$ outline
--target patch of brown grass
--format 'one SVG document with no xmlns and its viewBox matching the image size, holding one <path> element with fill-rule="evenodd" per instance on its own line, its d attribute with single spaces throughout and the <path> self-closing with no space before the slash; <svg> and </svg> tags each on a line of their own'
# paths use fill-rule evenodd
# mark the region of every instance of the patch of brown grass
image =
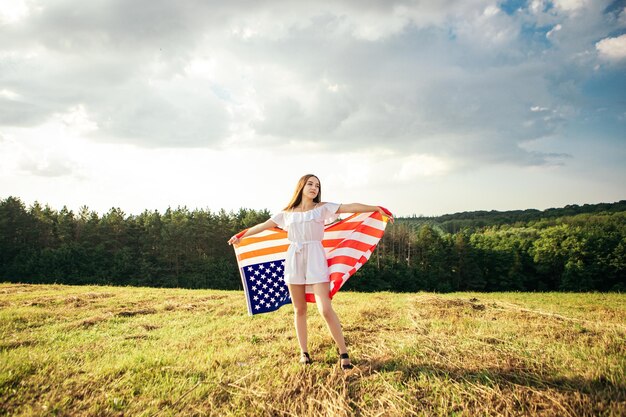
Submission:
<svg viewBox="0 0 626 417">
<path fill-rule="evenodd" d="M 108 320 L 113 316 L 109 314 L 105 315 L 94 316 L 79 320 L 75 322 L 69 324 L 65 327 L 69 330 L 72 329 L 77 329 L 81 328 L 86 329 Z"/>
<path fill-rule="evenodd" d="M 131 317 L 139 315 L 145 315 L 154 314 L 158 311 L 157 310 L 153 308 L 145 308 L 147 309 L 129 310 L 125 310 L 119 311 L 115 313 L 115 316 L 122 317 Z"/>
</svg>

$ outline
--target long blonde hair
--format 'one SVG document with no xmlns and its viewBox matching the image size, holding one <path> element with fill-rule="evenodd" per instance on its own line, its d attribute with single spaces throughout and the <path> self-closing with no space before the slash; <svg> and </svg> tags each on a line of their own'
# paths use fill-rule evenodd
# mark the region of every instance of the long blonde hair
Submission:
<svg viewBox="0 0 626 417">
<path fill-rule="evenodd" d="M 313 174 L 307 174 L 300 178 L 297 184 L 296 188 L 292 197 L 289 203 L 283 210 L 287 211 L 292 209 L 296 207 L 301 203 L 303 190 L 309 178 L 314 177 L 319 180 L 317 176 Z M 320 183 L 319 190 L 317 195 L 313 201 L 318 204 L 321 200 L 321 181 Z"/>
</svg>

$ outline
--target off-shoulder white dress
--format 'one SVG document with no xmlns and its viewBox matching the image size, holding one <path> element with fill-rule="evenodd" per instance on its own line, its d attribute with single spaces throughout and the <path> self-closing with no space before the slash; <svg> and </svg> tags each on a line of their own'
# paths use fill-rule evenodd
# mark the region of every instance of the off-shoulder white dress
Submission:
<svg viewBox="0 0 626 417">
<path fill-rule="evenodd" d="M 328 266 L 325 251 L 322 244 L 324 233 L 324 225 L 337 219 L 337 214 L 340 204 L 332 203 L 319 203 L 315 208 L 304 212 L 282 211 L 271 218 L 278 226 L 288 232 L 288 240 L 291 242 L 287 252 L 287 257 L 285 261 L 285 268 L 284 279 L 287 284 L 294 284 L 307 285 L 325 282 L 329 282 Z"/>
</svg>

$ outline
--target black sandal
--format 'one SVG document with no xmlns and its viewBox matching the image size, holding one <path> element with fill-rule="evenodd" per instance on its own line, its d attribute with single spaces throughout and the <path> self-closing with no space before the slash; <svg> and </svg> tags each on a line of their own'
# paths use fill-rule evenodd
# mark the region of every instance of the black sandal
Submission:
<svg viewBox="0 0 626 417">
<path fill-rule="evenodd" d="M 308 365 L 312 363 L 312 361 L 308 352 L 302 352 L 300 358 L 299 362 L 304 365 Z"/>
<path fill-rule="evenodd" d="M 350 359 L 348 353 L 344 353 L 340 354 L 340 365 L 343 370 L 347 370 L 355 368 L 354 367 L 351 363 L 346 364 L 342 364 L 341 361 L 343 359 Z"/>
</svg>

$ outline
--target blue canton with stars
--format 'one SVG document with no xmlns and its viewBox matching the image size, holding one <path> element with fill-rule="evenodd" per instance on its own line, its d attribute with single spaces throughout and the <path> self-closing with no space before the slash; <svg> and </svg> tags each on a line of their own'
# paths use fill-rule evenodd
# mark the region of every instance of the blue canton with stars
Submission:
<svg viewBox="0 0 626 417">
<path fill-rule="evenodd" d="M 286 283 L 284 281 L 284 260 L 267 262 L 251 265 L 242 268 L 245 282 L 250 310 L 252 315 L 274 311 L 283 305 L 292 303 L 291 301 Z"/>
</svg>

